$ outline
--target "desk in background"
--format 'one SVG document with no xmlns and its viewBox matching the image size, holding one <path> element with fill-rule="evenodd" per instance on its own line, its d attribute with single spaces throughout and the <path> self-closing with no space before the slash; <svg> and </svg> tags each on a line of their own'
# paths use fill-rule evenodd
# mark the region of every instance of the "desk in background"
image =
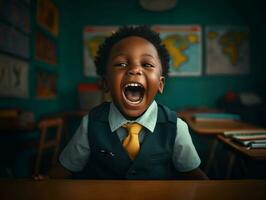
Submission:
<svg viewBox="0 0 266 200">
<path fill-rule="evenodd" d="M 229 138 L 228 138 L 223 135 L 218 135 L 217 138 L 225 145 L 230 148 L 229 153 L 229 160 L 226 172 L 226 178 L 230 178 L 233 166 L 234 166 L 236 158 L 236 154 L 240 155 L 252 161 L 266 161 L 266 148 L 256 149 L 250 149 L 244 146 L 242 146 L 234 142 Z M 242 165 L 245 175 L 249 174 L 248 173 L 248 170 L 244 162 L 243 161 Z"/>
<path fill-rule="evenodd" d="M 219 134 L 223 134 L 226 131 L 243 130 L 258 129 L 262 129 L 260 128 L 250 124 L 239 121 L 228 120 L 228 121 L 218 121 L 213 120 L 207 121 L 196 121 L 192 118 L 194 114 L 200 112 L 195 110 L 191 111 L 192 110 L 185 111 L 187 110 L 178 113 L 179 117 L 185 120 L 190 128 L 196 133 L 200 135 L 213 136 L 215 136 Z M 200 111 L 201 112 L 221 112 L 217 110 L 206 110 L 204 111 Z"/>
<path fill-rule="evenodd" d="M 222 112 L 222 111 L 214 109 L 204 109 L 196 110 L 198 109 L 194 109 L 192 110 L 185 110 L 181 112 L 178 113 L 179 117 L 185 120 L 190 128 L 194 132 L 199 135 L 202 136 L 207 137 L 211 137 L 210 143 L 209 145 L 208 156 L 205 167 L 204 168 L 205 173 L 209 174 L 208 173 L 215 159 L 215 155 L 218 143 L 216 136 L 222 134 L 226 131 L 247 130 L 252 130 L 256 129 L 260 130 L 262 129 L 251 124 L 250 124 L 239 121 L 227 120 L 229 121 L 196 121 L 192 118 L 195 113 L 202 112 L 209 112 L 207 113 L 214 112 L 212 113 L 218 112 Z"/>
<path fill-rule="evenodd" d="M 38 137 L 37 132 L 39 130 L 38 125 L 40 121 L 36 122 L 25 120 L 17 114 L 15 116 L 4 118 L 0 118 L 0 134 L 1 138 L 0 145 L 0 177 L 3 177 L 19 175 L 20 173 L 16 173 L 13 171 L 21 171 L 22 167 L 17 167 L 17 157 L 20 161 L 20 166 L 22 161 L 21 156 L 16 156 L 21 152 L 28 149 L 33 149 L 38 147 L 37 142 Z M 41 119 L 45 118 L 49 118 L 60 117 L 64 119 L 64 138 L 67 142 L 70 138 L 70 135 L 68 134 L 69 130 L 68 128 L 70 123 L 76 118 L 79 122 L 82 117 L 88 113 L 87 111 L 65 111 L 67 112 L 56 113 L 52 113 L 48 115 L 42 116 Z M 24 162 L 23 165 L 27 166 Z"/>
<path fill-rule="evenodd" d="M 22 122 L 19 118 L 16 118 L 12 119 L 0 119 L 0 133 L 14 133 L 29 132 L 33 131 L 37 129 L 37 122 L 26 122 L 28 123 Z M 79 110 L 75 111 L 69 111 L 58 113 L 54 113 L 43 117 L 43 118 L 52 117 L 61 117 L 66 120 L 66 124 L 67 123 L 69 119 L 80 119 L 88 113 L 88 111 L 82 110 Z"/>
<path fill-rule="evenodd" d="M 33 131 L 37 128 L 37 124 L 35 123 L 20 123 L 20 121 L 18 120 L 5 120 L 1 119 L 0 122 L 0 133 L 16 133 L 29 132 Z"/>
</svg>

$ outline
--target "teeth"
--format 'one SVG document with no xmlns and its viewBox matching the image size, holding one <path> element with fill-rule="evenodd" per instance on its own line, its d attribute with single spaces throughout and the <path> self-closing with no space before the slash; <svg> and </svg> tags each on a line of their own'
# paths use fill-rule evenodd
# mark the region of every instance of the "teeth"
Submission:
<svg viewBox="0 0 266 200">
<path fill-rule="evenodd" d="M 128 83 L 130 84 L 126 84 L 125 87 L 130 87 L 128 86 L 135 87 L 142 87 L 142 85 L 137 83 Z"/>
</svg>

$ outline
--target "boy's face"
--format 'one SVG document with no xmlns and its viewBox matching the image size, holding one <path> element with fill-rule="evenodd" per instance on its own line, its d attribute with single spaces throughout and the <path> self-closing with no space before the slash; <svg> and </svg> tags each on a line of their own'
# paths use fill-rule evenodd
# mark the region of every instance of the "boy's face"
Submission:
<svg viewBox="0 0 266 200">
<path fill-rule="evenodd" d="M 129 119 L 133 119 L 138 117 L 143 114 L 152 102 L 158 91 L 162 93 L 164 85 L 164 78 L 162 75 L 162 66 L 156 48 L 148 41 L 140 37 L 135 36 L 131 36 L 121 40 L 112 47 L 107 64 L 107 69 L 104 78 L 104 84 L 110 92 L 114 103 L 116 106 L 125 117 Z"/>
</svg>

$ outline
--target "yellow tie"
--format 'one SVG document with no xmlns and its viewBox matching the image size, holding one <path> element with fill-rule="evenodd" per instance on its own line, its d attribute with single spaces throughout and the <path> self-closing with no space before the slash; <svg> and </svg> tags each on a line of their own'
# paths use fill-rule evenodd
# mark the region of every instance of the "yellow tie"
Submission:
<svg viewBox="0 0 266 200">
<path fill-rule="evenodd" d="M 142 128 L 142 126 L 140 124 L 136 123 L 128 123 L 122 126 L 127 129 L 128 135 L 124 140 L 123 142 L 123 146 L 128 153 L 129 157 L 133 160 L 134 160 L 138 153 L 140 148 L 139 140 L 138 136 Z"/>
</svg>

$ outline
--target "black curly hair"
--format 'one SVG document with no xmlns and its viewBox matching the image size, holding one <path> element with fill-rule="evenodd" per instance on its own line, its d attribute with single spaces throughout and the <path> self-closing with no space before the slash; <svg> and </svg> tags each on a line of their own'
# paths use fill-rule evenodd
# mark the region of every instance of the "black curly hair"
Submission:
<svg viewBox="0 0 266 200">
<path fill-rule="evenodd" d="M 106 71 L 107 62 L 112 46 L 121 40 L 127 37 L 132 36 L 137 36 L 145 39 L 151 43 L 153 44 L 157 51 L 162 65 L 162 74 L 163 76 L 167 76 L 168 71 L 169 67 L 169 63 L 170 57 L 168 52 L 164 45 L 163 45 L 160 37 L 158 33 L 150 29 L 150 28 L 151 27 L 142 25 L 143 26 L 125 26 L 121 27 L 114 33 L 110 36 L 106 38 L 104 42 L 100 45 L 96 55 L 95 58 L 94 62 L 96 67 L 96 71 L 99 76 L 103 77 Z"/>
</svg>

